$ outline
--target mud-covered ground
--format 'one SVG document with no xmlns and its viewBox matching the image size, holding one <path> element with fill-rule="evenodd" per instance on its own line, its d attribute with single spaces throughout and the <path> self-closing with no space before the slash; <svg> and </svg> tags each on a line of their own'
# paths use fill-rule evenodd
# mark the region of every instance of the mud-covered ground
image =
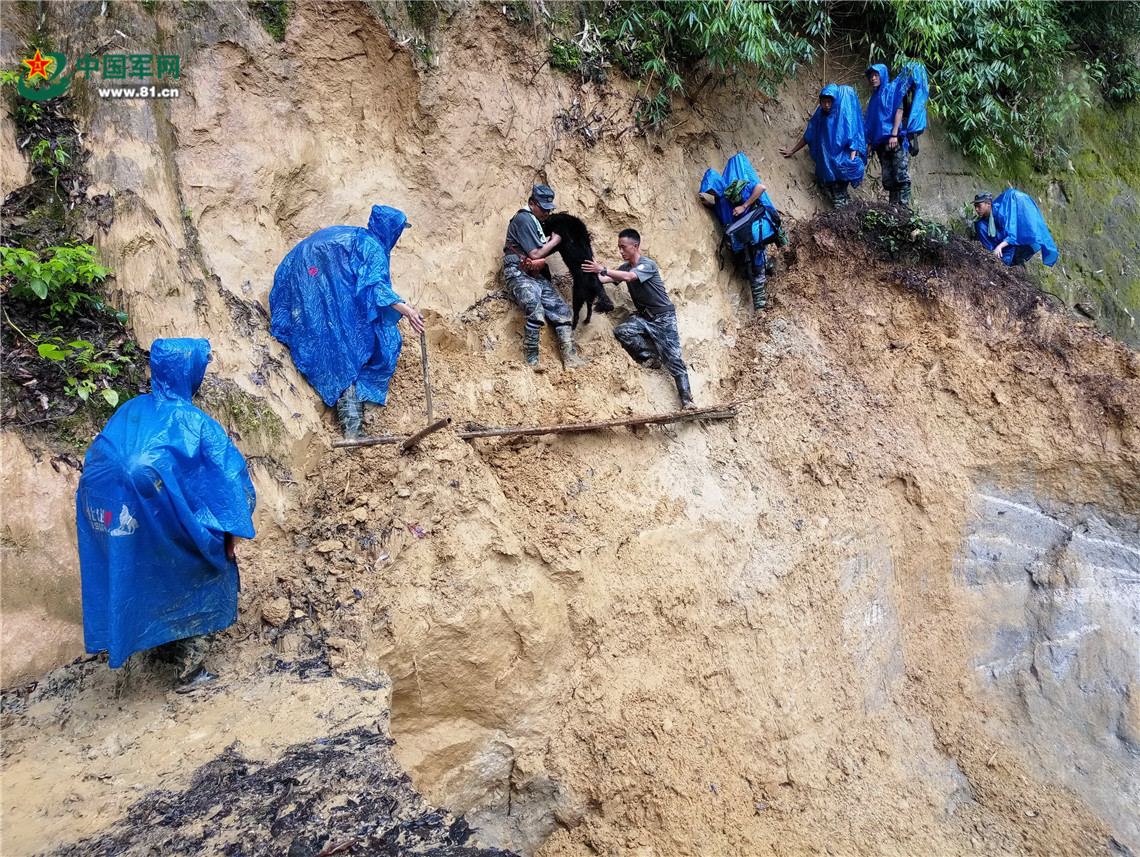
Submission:
<svg viewBox="0 0 1140 857">
<path fill-rule="evenodd" d="M 9 799 L 4 852 L 99 857 L 118 855 L 289 855 L 295 857 L 416 854 L 461 857 L 509 855 L 506 851 L 481 846 L 464 819 L 429 805 L 392 758 L 388 722 L 388 683 L 384 678 L 332 677 L 324 637 L 303 632 L 308 619 L 287 622 L 279 633 L 294 640 L 296 651 L 278 656 L 267 638 L 268 649 L 239 681 L 224 678 L 182 697 L 169 691 L 170 667 L 147 654 L 136 655 L 124 670 L 112 676 L 103 657 L 87 657 L 3 698 L 4 754 Z M 74 820 L 64 846 L 47 819 L 65 807 Z M 49 739 L 45 755 L 26 745 L 47 733 L 70 737 L 68 753 L 59 737 Z M 141 708 L 160 718 L 136 728 Z M 12 815 L 44 820 L 26 828 Z M 122 810 L 122 817 L 108 828 L 104 821 Z M 254 717 L 243 716 L 237 709 L 258 709 Z M 299 706 L 312 716 L 297 715 Z"/>
</svg>

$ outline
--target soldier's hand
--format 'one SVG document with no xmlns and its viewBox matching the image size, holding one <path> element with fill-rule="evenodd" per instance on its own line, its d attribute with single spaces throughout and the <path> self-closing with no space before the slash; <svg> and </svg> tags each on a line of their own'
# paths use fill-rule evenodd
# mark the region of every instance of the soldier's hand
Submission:
<svg viewBox="0 0 1140 857">
<path fill-rule="evenodd" d="M 425 330 L 425 324 L 422 315 L 416 310 L 405 302 L 392 305 L 396 310 L 408 320 L 411 327 L 417 333 L 423 333 Z"/>
</svg>

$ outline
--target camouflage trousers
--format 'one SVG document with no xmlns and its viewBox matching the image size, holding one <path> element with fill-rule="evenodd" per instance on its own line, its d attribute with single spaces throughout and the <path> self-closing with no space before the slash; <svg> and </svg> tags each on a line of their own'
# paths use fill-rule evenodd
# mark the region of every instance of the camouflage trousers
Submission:
<svg viewBox="0 0 1140 857">
<path fill-rule="evenodd" d="M 545 321 L 556 327 L 571 324 L 572 314 L 569 306 L 548 280 L 530 275 L 522 271 L 517 264 L 505 264 L 504 275 L 509 292 L 526 314 L 526 328 L 531 331 L 540 331 Z"/>
<path fill-rule="evenodd" d="M 675 379 L 687 375 L 687 367 L 683 360 L 675 311 L 651 319 L 640 314 L 635 315 L 614 329 L 614 335 L 626 351 L 640 364 L 656 357 Z"/>
<path fill-rule="evenodd" d="M 824 194 L 833 204 L 835 208 L 841 208 L 847 205 L 851 201 L 848 194 L 849 182 L 845 181 L 836 181 L 823 183 Z"/>
<path fill-rule="evenodd" d="M 184 683 L 194 676 L 203 666 L 206 657 L 216 637 L 216 632 L 212 632 L 193 636 L 169 642 L 159 647 L 159 655 L 165 660 L 174 662 L 178 667 L 177 683 Z"/>
<path fill-rule="evenodd" d="M 910 201 L 911 181 L 909 174 L 909 153 L 901 144 L 892 150 L 886 144 L 882 144 L 876 150 L 882 173 L 882 182 L 884 189 L 888 191 L 890 202 L 909 205 Z"/>
</svg>

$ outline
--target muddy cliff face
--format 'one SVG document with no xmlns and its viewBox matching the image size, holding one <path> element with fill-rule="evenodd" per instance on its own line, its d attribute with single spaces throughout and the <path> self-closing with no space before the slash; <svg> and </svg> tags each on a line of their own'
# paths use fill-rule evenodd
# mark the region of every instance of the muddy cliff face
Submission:
<svg viewBox="0 0 1140 857">
<path fill-rule="evenodd" d="M 818 220 L 807 153 L 787 162 L 775 150 L 801 133 L 821 83 L 808 72 L 777 102 L 719 90 L 694 107 L 678 104 L 677 127 L 648 140 L 628 126 L 634 86 L 618 80 L 603 90 L 548 72 L 542 42 L 495 6 L 462 7 L 425 34 L 396 6 L 297 3 L 279 43 L 239 4 L 92 4 L 43 8 L 72 53 L 109 42 L 183 58 L 179 98 L 118 101 L 76 84 L 94 194 L 114 194 L 114 221 L 93 231 L 141 344 L 166 335 L 206 335 L 215 348 L 206 405 L 236 436 L 258 484 L 258 540 L 243 546 L 241 617 L 215 655 L 226 682 L 206 703 L 170 703 L 150 678 L 95 682 L 66 703 L 86 728 L 58 727 L 65 764 L 43 742 L 51 707 L 5 724 L 18 743 L 4 782 L 5 829 L 24 853 L 73 843 L 116 822 L 142 789 L 186 787 L 187 771 L 155 758 L 154 727 L 174 729 L 194 766 L 238 739 L 268 759 L 282 745 L 248 709 L 307 699 L 361 718 L 390 706 L 396 758 L 430 800 L 464 814 L 489 844 L 546 854 L 802 853 L 846 849 L 882 853 L 1115 853 L 1140 847 L 1134 814 L 1140 720 L 1135 583 L 1140 571 L 1140 357 L 1086 325 L 1005 296 L 1010 274 L 967 258 L 945 269 L 880 259 L 843 220 Z M 673 409 L 676 396 L 666 375 L 635 368 L 611 337 L 615 317 L 597 316 L 575 334 L 589 367 L 566 373 L 544 333 L 539 374 L 520 363 L 521 314 L 497 293 L 503 228 L 537 180 L 556 188 L 559 206 L 587 220 L 599 258 L 616 263 L 616 231 L 634 225 L 674 297 L 698 403 L 741 401 L 741 415 L 730 423 L 523 440 L 466 442 L 441 432 L 417 452 L 331 450 L 335 422 L 268 331 L 268 296 L 277 263 L 296 242 L 327 224 L 364 224 L 373 202 L 399 206 L 413 223 L 391 257 L 395 289 L 426 314 L 436 413 L 492 425 L 570 422 Z M 20 684 L 82 652 L 73 529 L 74 471 L 4 435 L 4 686 Z M 702 172 L 744 149 L 793 224 L 768 313 L 753 320 L 741 281 L 716 261 L 717 230 L 695 196 Z M 936 127 L 912 167 L 922 213 L 950 221 L 980 182 L 960 159 L 939 149 Z M 283 687 L 270 675 L 305 639 L 341 677 L 390 676 L 391 697 L 328 701 L 314 689 Z M 410 432 L 424 421 L 418 350 L 408 341 L 387 408 L 368 412 L 369 433 Z M 316 716 L 300 705 L 287 741 L 317 739 L 347 716 Z M 104 707 L 109 692 L 122 696 L 134 724 L 125 732 Z M 80 821 L 64 813 L 63 794 L 106 807 Z M 27 32 L 31 8 L 4 6 L 6 32 Z M 21 800 L 11 782 L 38 777 L 58 778 Z M 102 752 L 112 776 L 82 778 Z M 6 147 L 4 189 L 22 180 Z M 6 65 L 23 46 L 5 40 Z M 620 289 L 617 320 L 631 307 Z"/>
</svg>

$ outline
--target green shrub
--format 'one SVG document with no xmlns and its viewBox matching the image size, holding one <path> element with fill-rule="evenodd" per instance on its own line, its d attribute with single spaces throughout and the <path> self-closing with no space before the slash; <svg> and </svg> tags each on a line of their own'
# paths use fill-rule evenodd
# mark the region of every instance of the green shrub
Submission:
<svg viewBox="0 0 1140 857">
<path fill-rule="evenodd" d="M 786 10 L 786 4 L 686 2 L 657 3 L 641 0 L 609 4 L 609 26 L 601 40 L 611 46 L 625 72 L 646 82 L 646 96 L 638 110 L 642 124 L 659 125 L 668 116 L 670 94 L 693 94 L 684 77 L 687 72 L 704 70 L 705 80 L 697 89 L 711 80 L 747 79 L 766 94 L 774 95 L 779 85 L 801 65 L 813 59 L 814 48 L 807 38 L 782 27 L 778 15 Z"/>
<path fill-rule="evenodd" d="M 109 385 L 109 379 L 118 376 L 122 368 L 131 362 L 133 343 L 127 343 L 122 354 L 98 350 L 94 344 L 86 340 L 75 340 L 68 342 L 59 337 L 32 336 L 32 340 L 36 345 L 40 358 L 60 363 L 67 375 L 67 382 L 64 388 L 65 395 L 79 398 L 85 402 L 97 391 L 107 403 L 113 407 L 119 402 L 120 394 Z"/>
<path fill-rule="evenodd" d="M 565 73 L 571 73 L 577 71 L 583 59 L 583 51 L 574 43 L 564 39 L 555 38 L 549 43 L 550 65 L 553 70 Z"/>
<path fill-rule="evenodd" d="M 259 21 L 268 34 L 276 41 L 283 41 L 285 37 L 290 10 L 290 4 L 284 0 L 251 0 L 248 4 L 250 10 Z"/>
<path fill-rule="evenodd" d="M 7 286 L 11 297 L 44 302 L 44 316 L 53 320 L 61 316 L 74 316 L 85 302 L 100 311 L 103 307 L 102 299 L 87 293 L 115 272 L 98 264 L 96 247 L 83 244 L 72 247 L 51 247 L 41 254 L 18 248 L 0 248 L 0 277 Z"/>
</svg>

